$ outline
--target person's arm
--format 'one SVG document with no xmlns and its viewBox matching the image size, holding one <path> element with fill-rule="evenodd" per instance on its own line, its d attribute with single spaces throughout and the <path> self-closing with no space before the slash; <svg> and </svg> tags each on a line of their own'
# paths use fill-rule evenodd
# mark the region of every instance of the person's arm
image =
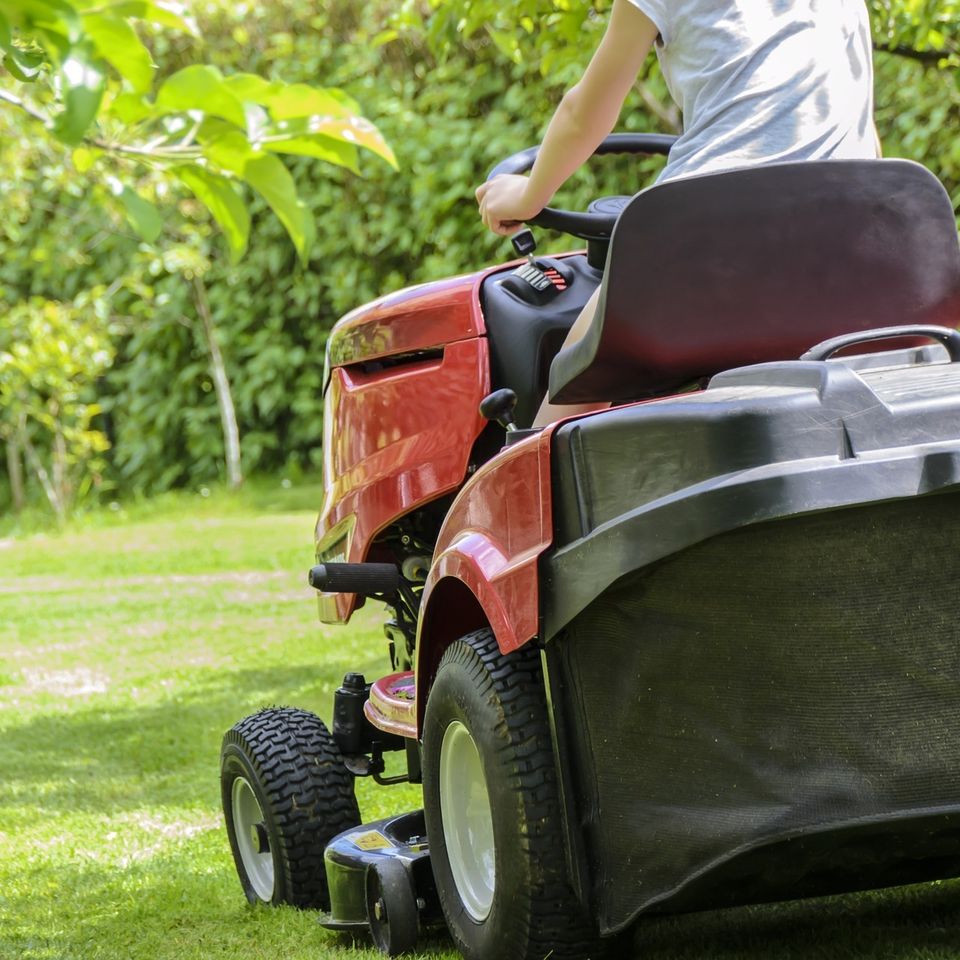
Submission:
<svg viewBox="0 0 960 960">
<path fill-rule="evenodd" d="M 658 34 L 658 29 L 650 19 L 628 0 L 615 0 L 606 32 L 581 80 L 565 94 L 549 125 L 536 161 L 529 176 L 503 175 L 483 184 L 476 191 L 482 220 L 493 232 L 506 236 L 520 229 L 521 221 L 530 219 L 543 209 L 566 179 L 586 161 L 615 126 L 624 102 Z"/>
</svg>

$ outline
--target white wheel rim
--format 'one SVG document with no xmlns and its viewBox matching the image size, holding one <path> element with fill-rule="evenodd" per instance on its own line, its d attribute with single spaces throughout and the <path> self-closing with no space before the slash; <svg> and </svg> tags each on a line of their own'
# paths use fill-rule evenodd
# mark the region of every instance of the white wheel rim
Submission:
<svg viewBox="0 0 960 960">
<path fill-rule="evenodd" d="M 483 921 L 489 915 L 493 902 L 495 882 L 495 847 L 490 800 L 477 747 L 468 729 L 460 721 L 453 721 L 445 731 L 440 751 L 439 780 L 441 817 L 448 860 L 461 901 L 468 914 L 476 921 Z"/>
<path fill-rule="evenodd" d="M 265 818 L 256 796 L 249 782 L 243 777 L 237 777 L 232 784 L 232 810 L 235 835 L 243 866 L 249 880 L 258 897 L 265 902 L 271 902 L 274 891 L 274 870 L 272 853 L 269 848 L 261 850 L 266 835 Z"/>
</svg>

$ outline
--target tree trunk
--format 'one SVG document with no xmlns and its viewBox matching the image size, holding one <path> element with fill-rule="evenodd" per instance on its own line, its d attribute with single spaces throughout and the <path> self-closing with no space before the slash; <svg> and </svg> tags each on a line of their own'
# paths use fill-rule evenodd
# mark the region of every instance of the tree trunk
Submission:
<svg viewBox="0 0 960 960">
<path fill-rule="evenodd" d="M 54 485 L 51 481 L 48 473 L 30 439 L 26 427 L 26 419 L 22 416 L 19 427 L 19 439 L 25 454 L 28 463 L 36 475 L 59 521 L 62 525 L 66 520 L 66 505 L 62 502 Z"/>
<path fill-rule="evenodd" d="M 212 372 L 223 432 L 227 475 L 229 487 L 237 489 L 243 482 L 239 430 L 231 390 L 222 355 L 217 341 L 215 328 L 204 283 L 201 277 L 197 276 L 194 280 L 195 304 L 202 323 L 211 361 Z"/>
<path fill-rule="evenodd" d="M 59 404 L 51 402 L 49 408 L 55 425 L 51 456 L 53 480 L 53 485 L 57 493 L 57 498 L 62 507 L 64 515 L 70 512 L 72 505 L 72 492 L 69 474 L 68 458 L 66 444 L 59 416 Z"/>
<path fill-rule="evenodd" d="M 26 504 L 24 485 L 23 468 L 21 457 L 20 448 L 16 438 L 11 436 L 6 439 L 5 443 L 8 474 L 14 511 L 18 513 L 22 511 Z"/>
</svg>

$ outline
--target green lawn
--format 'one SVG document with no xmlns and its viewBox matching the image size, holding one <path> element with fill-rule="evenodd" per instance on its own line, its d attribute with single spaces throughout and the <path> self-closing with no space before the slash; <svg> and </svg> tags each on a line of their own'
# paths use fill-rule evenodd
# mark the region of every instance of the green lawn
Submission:
<svg viewBox="0 0 960 960">
<path fill-rule="evenodd" d="M 333 691 L 346 670 L 383 671 L 384 655 L 375 610 L 346 628 L 320 627 L 304 575 L 311 561 L 312 525 L 320 491 L 312 487 L 287 490 L 261 488 L 238 497 L 183 498 L 91 520 L 63 534 L 0 540 L 0 958 L 23 960 L 215 958 L 371 958 L 375 953 L 323 932 L 310 912 L 248 908 L 236 879 L 220 816 L 217 761 L 221 733 L 240 717 L 266 704 L 296 704 L 329 717 Z M 960 957 L 960 885 L 950 884 L 649 922 L 638 936 L 637 955 L 656 960 L 803 958 L 860 958 L 906 960 Z M 415 788 L 379 788 L 362 781 L 358 792 L 364 817 L 374 818 L 419 804 Z M 436 940 L 425 947 L 428 957 L 452 957 L 448 942 Z"/>
</svg>

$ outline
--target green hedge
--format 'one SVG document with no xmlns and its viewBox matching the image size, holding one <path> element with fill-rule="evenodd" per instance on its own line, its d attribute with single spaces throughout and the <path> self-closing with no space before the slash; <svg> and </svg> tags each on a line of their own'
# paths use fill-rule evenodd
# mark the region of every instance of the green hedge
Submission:
<svg viewBox="0 0 960 960">
<path fill-rule="evenodd" d="M 321 382 L 325 336 L 337 318 L 355 306 L 401 286 L 482 267 L 511 257 L 509 244 L 486 233 L 478 221 L 472 191 L 495 161 L 538 140 L 563 90 L 591 49 L 604 21 L 588 16 L 590 7 L 563 14 L 564 33 L 509 26 L 522 10 L 500 5 L 507 33 L 466 35 L 450 12 L 481 3 L 442 4 L 430 37 L 411 12 L 417 5 L 337 0 L 321 5 L 301 0 L 252 5 L 204 4 L 204 57 L 228 72 L 242 69 L 299 81 L 336 85 L 353 95 L 395 148 L 401 171 L 364 156 L 362 178 L 306 159 L 292 164 L 299 188 L 317 216 L 318 240 L 305 269 L 278 221 L 255 206 L 251 251 L 238 267 L 230 267 L 223 239 L 211 234 L 201 211 L 190 237 L 162 255 L 137 243 L 97 190 L 88 186 L 40 135 L 0 112 L 0 135 L 22 153 L 21 161 L 6 164 L 5 203 L 13 212 L 0 232 L 0 305 L 35 295 L 64 300 L 96 285 L 119 287 L 112 298 L 117 360 L 97 388 L 112 446 L 102 489 L 149 492 L 213 481 L 222 475 L 223 442 L 208 358 L 191 293 L 178 260 L 182 253 L 211 263 L 204 279 L 236 400 L 246 472 L 314 467 L 319 463 L 322 413 Z M 937 172 L 960 205 L 960 88 L 957 73 L 902 56 L 877 54 L 877 118 L 887 152 L 920 160 Z M 614 158 L 595 163 L 562 196 L 571 207 L 603 194 L 634 192 L 652 176 L 660 161 L 631 162 Z M 638 92 L 624 110 L 623 129 L 664 131 L 669 119 L 652 114 Z M 153 38 L 155 58 L 170 70 L 188 61 L 189 38 Z M 655 67 L 647 81 L 646 97 L 666 102 Z M 555 250 L 571 241 L 542 237 Z M 917 42 L 917 33 L 895 39 Z"/>
</svg>

